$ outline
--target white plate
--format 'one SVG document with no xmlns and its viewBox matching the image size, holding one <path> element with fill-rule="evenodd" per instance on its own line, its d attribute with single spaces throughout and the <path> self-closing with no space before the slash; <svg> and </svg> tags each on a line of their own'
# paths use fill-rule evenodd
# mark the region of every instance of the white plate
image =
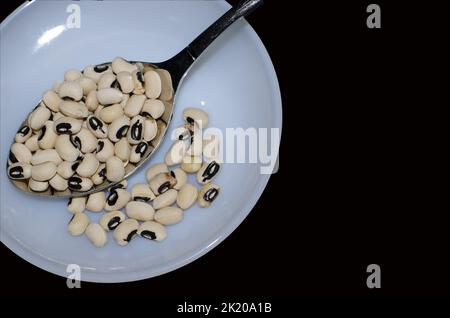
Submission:
<svg viewBox="0 0 450 318">
<path fill-rule="evenodd" d="M 0 81 L 1 139 L 1 241 L 17 254 L 31 263 L 52 273 L 65 276 L 67 264 L 77 264 L 82 267 L 81 280 L 97 282 L 120 282 L 144 279 L 168 272 L 191 262 L 215 247 L 239 225 L 252 209 L 267 184 L 270 175 L 260 174 L 260 164 L 225 164 L 215 182 L 223 187 L 221 193 L 210 209 L 194 207 L 187 211 L 182 222 L 168 228 L 168 237 L 162 244 L 136 238 L 127 247 L 119 247 L 110 235 L 108 244 L 102 249 L 94 248 L 85 237 L 72 237 L 67 232 L 66 225 L 71 216 L 66 210 L 66 200 L 41 198 L 23 193 L 11 185 L 5 174 L 5 168 L 10 142 L 24 117 L 37 103 L 43 91 L 50 88 L 56 79 L 61 79 L 65 70 L 72 68 L 82 69 L 86 65 L 109 61 L 118 55 L 131 60 L 164 61 L 179 51 L 230 7 L 228 3 L 219 1 L 85 1 L 77 2 L 81 8 L 81 28 L 65 28 L 67 2 L 55 1 L 38 1 L 24 4 L 0 25 L 1 74 Z M 231 27 L 211 46 L 194 67 L 184 82 L 178 97 L 171 128 L 181 125 L 182 108 L 193 106 L 201 107 L 210 114 L 210 124 L 225 131 L 227 127 L 281 127 L 281 99 L 276 75 L 269 57 L 259 38 L 246 21 L 242 20 Z M 171 142 L 167 137 L 149 164 L 161 161 Z M 131 184 L 145 181 L 145 167 L 128 179 Z M 99 215 L 88 213 L 93 220 L 98 220 Z"/>
</svg>

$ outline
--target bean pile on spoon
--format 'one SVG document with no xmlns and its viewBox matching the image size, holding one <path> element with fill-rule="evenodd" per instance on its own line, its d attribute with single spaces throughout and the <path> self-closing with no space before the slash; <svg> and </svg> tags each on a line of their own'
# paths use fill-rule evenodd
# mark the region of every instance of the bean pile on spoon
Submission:
<svg viewBox="0 0 450 318">
<path fill-rule="evenodd" d="M 139 63 L 131 63 L 118 56 L 112 63 L 86 67 L 83 71 L 70 70 L 65 73 L 63 81 L 57 81 L 52 89 L 45 92 L 41 102 L 29 115 L 25 123 L 17 132 L 10 150 L 8 161 L 8 176 L 16 182 L 34 192 L 45 192 L 67 194 L 86 192 L 109 182 L 118 182 L 155 148 L 166 128 L 172 107 L 173 93 L 169 72 Z"/>
<path fill-rule="evenodd" d="M 218 157 L 219 144 L 218 139 L 213 136 L 203 138 L 200 131 L 208 122 L 208 115 L 200 109 L 188 108 L 182 111 L 186 124 L 175 129 L 173 134 L 175 141 L 165 156 L 164 163 L 155 164 L 148 168 L 145 174 L 147 182 L 134 184 L 129 192 L 127 179 L 110 188 L 108 193 L 102 191 L 91 194 L 86 197 L 78 197 L 70 199 L 68 205 L 68 210 L 74 214 L 68 225 L 68 230 L 72 235 L 77 236 L 84 234 L 97 248 L 105 245 L 108 239 L 107 232 L 112 232 L 117 245 L 126 246 L 136 235 L 149 240 L 162 241 L 167 237 L 166 226 L 178 223 L 183 219 L 184 212 L 196 203 L 201 207 L 209 207 L 217 197 L 221 188 L 211 182 L 217 175 L 221 167 Z M 98 223 L 91 223 L 86 210 L 93 212 L 104 212 Z M 200 189 L 188 181 L 188 173 L 195 174 L 195 180 L 201 187 Z"/>
</svg>

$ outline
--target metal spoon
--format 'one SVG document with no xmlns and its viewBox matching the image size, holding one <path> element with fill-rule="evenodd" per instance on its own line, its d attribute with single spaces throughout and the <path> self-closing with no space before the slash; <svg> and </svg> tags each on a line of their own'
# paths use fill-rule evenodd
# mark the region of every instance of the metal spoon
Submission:
<svg viewBox="0 0 450 318">
<path fill-rule="evenodd" d="M 158 128 L 158 134 L 149 144 L 148 149 L 140 161 L 135 164 L 126 162 L 124 179 L 128 177 L 135 172 L 147 161 L 160 145 L 170 123 L 173 112 L 173 106 L 176 101 L 178 89 L 192 66 L 208 46 L 226 29 L 237 20 L 249 14 L 263 4 L 263 0 L 243 0 L 229 10 L 211 25 L 196 38 L 185 48 L 177 54 L 168 60 L 156 63 L 140 62 L 146 68 L 159 69 L 168 71 L 170 76 L 168 82 L 171 82 L 173 93 L 173 98 L 165 103 L 166 108 L 162 118 L 157 120 Z M 16 180 L 10 179 L 14 185 L 23 191 L 37 195 L 53 197 L 72 197 L 83 196 L 106 189 L 115 185 L 120 182 L 112 182 L 105 180 L 102 184 L 93 186 L 90 190 L 82 192 L 74 191 L 68 189 L 64 191 L 56 191 L 51 187 L 47 190 L 43 192 L 35 192 L 28 188 L 28 180 Z M 112 62 L 106 62 L 96 66 L 110 65 Z M 21 127 L 28 123 L 26 118 Z M 132 63 L 139 63 L 136 61 L 129 61 Z"/>
</svg>

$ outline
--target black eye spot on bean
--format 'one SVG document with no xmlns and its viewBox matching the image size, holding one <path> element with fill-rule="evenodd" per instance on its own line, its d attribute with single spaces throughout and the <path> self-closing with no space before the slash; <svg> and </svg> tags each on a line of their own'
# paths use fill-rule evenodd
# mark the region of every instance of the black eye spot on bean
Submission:
<svg viewBox="0 0 450 318">
<path fill-rule="evenodd" d="M 121 218 L 119 216 L 115 216 L 117 217 L 114 217 L 109 221 L 107 225 L 109 230 L 114 230 L 121 222 Z"/>
<path fill-rule="evenodd" d="M 147 112 L 143 111 L 145 112 L 141 112 L 140 115 L 144 117 L 151 117 L 151 115 Z"/>
<path fill-rule="evenodd" d="M 16 157 L 12 151 L 10 151 L 9 154 L 9 160 L 13 163 L 17 163 L 18 161 Z"/>
<path fill-rule="evenodd" d="M 121 138 L 125 136 L 126 136 L 127 133 L 129 128 L 129 125 L 125 125 L 123 126 L 118 130 L 116 134 L 116 138 L 120 139 Z"/>
<path fill-rule="evenodd" d="M 140 140 L 142 137 L 142 129 L 143 127 L 142 122 L 138 121 L 132 125 L 131 130 L 131 138 L 134 140 Z"/>
<path fill-rule="evenodd" d="M 77 136 L 71 136 L 70 139 L 71 142 L 74 147 L 80 150 L 81 150 L 81 141 L 79 137 Z"/>
<path fill-rule="evenodd" d="M 102 151 L 103 147 L 104 149 L 104 145 L 105 143 L 103 141 L 99 140 L 97 146 L 96 152 L 98 153 L 98 152 Z"/>
<path fill-rule="evenodd" d="M 106 167 L 102 169 L 101 169 L 98 174 L 98 175 L 104 179 L 106 178 Z"/>
<path fill-rule="evenodd" d="M 124 185 L 120 183 L 119 183 L 115 185 L 111 187 L 110 187 L 109 191 L 112 192 L 113 192 L 118 189 L 123 189 L 124 187 Z"/>
<path fill-rule="evenodd" d="M 94 71 L 98 73 L 101 73 L 107 70 L 108 68 L 108 66 L 106 65 L 98 65 L 94 67 Z"/>
<path fill-rule="evenodd" d="M 134 230 L 130 232 L 125 240 L 125 241 L 130 242 L 133 237 L 137 232 L 137 230 Z"/>
<path fill-rule="evenodd" d="M 81 162 L 77 161 L 71 166 L 72 171 L 76 171 L 76 170 L 78 167 L 80 163 Z"/>
<path fill-rule="evenodd" d="M 135 196 L 134 199 L 134 201 L 147 202 L 150 200 L 150 197 Z"/>
<path fill-rule="evenodd" d="M 64 134 L 69 134 L 71 133 L 71 129 L 72 127 L 70 123 L 60 123 L 56 125 L 56 129 L 57 133 Z"/>
<path fill-rule="evenodd" d="M 220 166 L 216 161 L 212 161 L 206 168 L 202 175 L 203 179 L 203 183 L 204 182 L 213 178 L 218 172 L 220 168 Z"/>
<path fill-rule="evenodd" d="M 135 151 L 138 155 L 139 153 L 141 157 L 144 155 L 148 148 L 148 144 L 145 142 L 140 142 L 137 146 L 135 150 Z"/>
<path fill-rule="evenodd" d="M 141 236 L 144 238 L 151 240 L 155 240 L 156 239 L 156 235 L 153 231 L 145 230 L 141 232 Z"/>
<path fill-rule="evenodd" d="M 204 200 L 208 202 L 210 202 L 214 201 L 217 196 L 219 192 L 218 189 L 214 188 L 210 188 L 212 189 L 207 190 L 203 197 Z"/>
<path fill-rule="evenodd" d="M 76 190 L 80 190 L 82 187 L 81 182 L 82 184 L 82 179 L 78 177 L 70 177 L 68 181 L 69 188 L 72 189 Z"/>
<path fill-rule="evenodd" d="M 41 129 L 38 139 L 38 141 L 42 140 L 42 139 L 44 136 L 46 132 L 46 126 L 44 125 Z"/>
<path fill-rule="evenodd" d="M 175 171 L 170 171 L 170 175 L 174 178 L 176 178 L 176 176 L 174 172 Z"/>
<path fill-rule="evenodd" d="M 23 168 L 21 166 L 18 166 L 14 167 L 9 170 L 9 174 L 10 178 L 23 178 Z"/>
<path fill-rule="evenodd" d="M 144 79 L 141 71 L 139 71 L 136 73 L 136 77 L 140 83 L 141 82 L 143 85 L 144 83 Z"/>
<path fill-rule="evenodd" d="M 117 202 L 118 198 L 119 197 L 117 192 L 113 190 L 112 190 L 108 196 L 106 201 L 109 206 L 113 206 Z"/>
<path fill-rule="evenodd" d="M 88 122 L 90 126 L 93 130 L 97 130 L 98 129 L 103 131 L 102 128 L 103 128 L 103 124 L 97 117 L 93 116 L 91 117 L 90 117 Z"/>
<path fill-rule="evenodd" d="M 163 193 L 170 189 L 171 185 L 170 181 L 168 181 L 164 182 L 158 189 L 158 193 L 160 194 L 164 194 Z"/>
<path fill-rule="evenodd" d="M 30 131 L 30 128 L 28 126 L 24 126 L 20 128 L 17 133 L 22 134 L 22 136 L 26 136 Z"/>
<path fill-rule="evenodd" d="M 187 117 L 186 120 L 188 123 L 193 125 L 194 123 L 195 122 L 193 118 L 189 117 Z"/>
</svg>

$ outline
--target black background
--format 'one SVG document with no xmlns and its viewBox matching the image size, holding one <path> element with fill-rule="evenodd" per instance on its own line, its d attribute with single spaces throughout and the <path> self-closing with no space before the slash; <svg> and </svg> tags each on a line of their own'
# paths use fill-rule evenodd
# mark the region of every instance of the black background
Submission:
<svg viewBox="0 0 450 318">
<path fill-rule="evenodd" d="M 442 174 L 433 158 L 431 142 L 427 137 L 433 118 L 433 106 L 440 103 L 437 97 L 444 89 L 434 82 L 441 70 L 439 44 L 448 40 L 448 33 L 439 14 L 446 11 L 438 2 L 376 1 L 382 8 L 382 29 L 376 30 L 365 27 L 367 1 L 319 1 L 303 2 L 266 0 L 265 4 L 247 19 L 261 38 L 271 57 L 278 75 L 283 101 L 283 131 L 279 172 L 272 176 L 263 195 L 249 216 L 222 244 L 198 260 L 171 273 L 143 281 L 119 284 L 102 284 L 82 283 L 81 290 L 68 290 L 64 279 L 34 267 L 14 254 L 4 246 L 0 245 L 1 291 L 10 295 L 80 295 L 209 296 L 428 296 L 449 294 L 448 223 L 445 217 L 449 210 L 438 203 L 446 194 L 432 178 Z M 380 264 L 382 272 L 382 289 L 372 291 L 366 287 L 366 266 L 373 263 Z M 19 5 L 20 1 L 2 1 L 2 19 Z"/>
</svg>

